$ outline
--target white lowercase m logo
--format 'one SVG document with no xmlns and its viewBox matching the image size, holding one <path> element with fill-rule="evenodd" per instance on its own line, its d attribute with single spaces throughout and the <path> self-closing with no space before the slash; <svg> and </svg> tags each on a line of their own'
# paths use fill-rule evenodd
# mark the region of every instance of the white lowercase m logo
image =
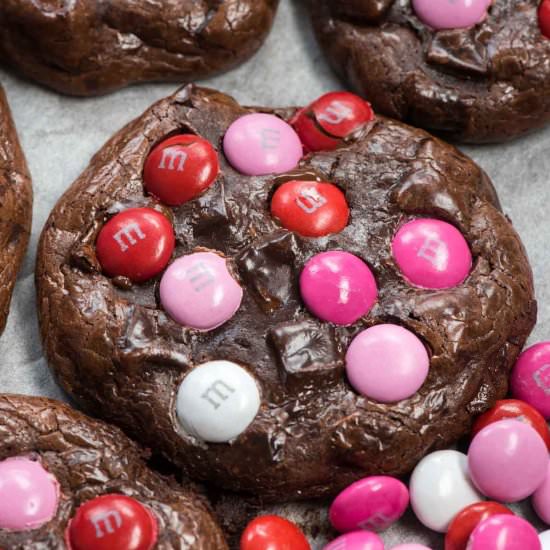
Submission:
<svg viewBox="0 0 550 550">
<path fill-rule="evenodd" d="M 142 231 L 138 223 L 134 221 L 134 223 L 129 224 L 118 231 L 113 237 L 119 246 L 122 252 L 126 252 L 129 248 L 129 246 L 134 246 L 138 242 L 134 235 L 140 240 L 144 240 L 146 237 L 145 233 Z"/>
<path fill-rule="evenodd" d="M 122 518 L 120 513 L 115 510 L 110 510 L 112 511 L 103 512 L 94 516 L 91 520 L 94 526 L 96 538 L 103 538 L 107 534 L 112 534 L 119 528 L 122 526 Z"/>
<path fill-rule="evenodd" d="M 271 128 L 265 128 L 260 131 L 261 145 L 262 149 L 266 150 L 271 149 L 277 149 L 280 143 L 281 136 L 279 130 Z"/>
<path fill-rule="evenodd" d="M 327 199 L 323 196 L 314 188 L 306 188 L 301 191 L 299 195 L 295 200 L 298 207 L 308 214 L 311 214 L 327 203 Z"/>
<path fill-rule="evenodd" d="M 175 147 L 168 147 L 162 151 L 162 157 L 159 166 L 160 169 L 183 171 L 185 166 L 186 161 L 188 157 L 187 153 Z M 175 167 L 178 161 L 177 170 Z"/>
<path fill-rule="evenodd" d="M 536 384 L 546 395 L 550 395 L 550 364 L 546 364 L 538 368 L 533 374 L 533 379 Z"/>
<path fill-rule="evenodd" d="M 325 110 L 323 113 L 318 116 L 318 121 L 324 121 L 332 125 L 336 125 L 339 124 L 348 118 L 353 114 L 352 110 L 341 102 L 337 100 L 331 103 Z"/>
<path fill-rule="evenodd" d="M 445 243 L 437 237 L 428 236 L 419 250 L 417 256 L 426 260 L 432 264 L 437 270 L 444 270 L 447 260 L 447 248 Z"/>
</svg>

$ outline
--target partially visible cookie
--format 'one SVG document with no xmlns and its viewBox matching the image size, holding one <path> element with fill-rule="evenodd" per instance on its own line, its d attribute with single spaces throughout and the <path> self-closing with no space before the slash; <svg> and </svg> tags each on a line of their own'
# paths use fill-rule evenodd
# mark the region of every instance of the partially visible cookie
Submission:
<svg viewBox="0 0 550 550">
<path fill-rule="evenodd" d="M 550 122 L 550 26 L 548 22 L 549 1 L 531 0 L 321 0 L 310 2 L 314 27 L 319 41 L 333 67 L 351 86 L 365 96 L 379 112 L 452 139 L 468 142 L 498 142 L 513 138 Z"/>
<path fill-rule="evenodd" d="M 132 83 L 150 81 L 185 81 L 199 78 L 228 69 L 242 62 L 259 49 L 270 30 L 279 0 L 165 0 L 158 2 L 143 0 L 77 0 L 69 2 L 22 0 L 1 0 L 0 5 L 0 62 L 10 66 L 27 77 L 63 93 L 82 96 L 102 94 Z"/>
<path fill-rule="evenodd" d="M 116 549 L 149 550 L 153 548 L 160 550 L 223 550 L 227 548 L 223 535 L 202 497 L 191 488 L 184 488 L 150 470 L 143 461 L 144 453 L 117 429 L 90 418 L 60 402 L 43 398 L 0 394 L 0 486 L 2 490 L 0 501 L 0 548 L 12 550 L 50 550 L 66 548 L 73 550 L 112 550 Z"/>
<path fill-rule="evenodd" d="M 24 156 L 20 146 L 5 94 L 0 85 L 0 333 L 4 330 L 9 310 L 14 284 L 27 247 L 31 228 L 32 208 L 32 190 L 30 177 Z"/>
</svg>

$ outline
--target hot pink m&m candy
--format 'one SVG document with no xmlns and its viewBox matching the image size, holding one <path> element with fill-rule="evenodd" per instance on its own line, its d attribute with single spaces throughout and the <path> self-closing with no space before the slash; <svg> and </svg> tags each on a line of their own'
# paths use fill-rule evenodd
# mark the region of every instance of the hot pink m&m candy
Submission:
<svg viewBox="0 0 550 550">
<path fill-rule="evenodd" d="M 472 256 L 468 245 L 462 234 L 452 225 L 436 219 L 417 219 L 406 224 L 399 229 L 392 243 L 392 250 L 396 262 L 406 279 L 413 284 L 420 287 L 432 289 L 439 289 L 450 288 L 463 282 L 468 275 L 472 265 Z"/>
<path fill-rule="evenodd" d="M 427 351 L 421 341 L 411 332 L 401 326 L 389 324 L 382 324 L 367 329 L 359 333 L 354 339 L 348 349 L 346 356 L 346 371 L 350 383 L 358 392 L 372 399 L 382 402 L 396 402 L 410 397 L 415 394 L 425 381 L 429 370 L 429 359 Z"/>
<path fill-rule="evenodd" d="M 367 531 L 358 531 L 346 534 L 339 537 L 327 545 L 323 550 L 384 550 L 384 545 L 382 539 L 374 533 Z"/>
<path fill-rule="evenodd" d="M 232 166 L 241 173 L 247 175 L 262 175 L 283 173 L 296 167 L 303 154 L 303 148 L 300 140 L 294 129 L 287 123 L 274 115 L 258 113 L 243 116 L 235 121 L 226 132 L 223 142 L 224 153 Z"/>
<path fill-rule="evenodd" d="M 50 521 L 56 514 L 59 497 L 59 485 L 54 476 L 47 472 L 39 462 L 22 457 L 6 459 L 0 463 L 0 529 L 23 530 L 37 528 Z"/>
<path fill-rule="evenodd" d="M 208 331 L 216 328 L 226 322 L 233 316 L 240 306 L 243 294 L 242 288 L 232 276 L 228 269 L 226 260 L 213 252 L 198 252 L 179 258 L 170 265 L 163 275 L 160 285 L 160 297 L 163 307 L 172 318 L 182 325 L 196 329 Z"/>
<path fill-rule="evenodd" d="M 493 1 L 491 0 L 413 0 L 412 3 L 417 16 L 426 24 L 437 30 L 446 29 L 454 29 L 471 27 L 481 22 L 486 18 L 488 9 Z"/>
<path fill-rule="evenodd" d="M 402 482 L 395 478 L 387 476 L 372 476 L 354 483 L 339 494 L 330 507 L 329 518 L 334 528 L 341 532 L 347 532 L 359 529 L 370 529 L 378 532 L 386 529 L 403 515 L 409 503 L 409 493 L 407 488 Z"/>
<path fill-rule="evenodd" d="M 550 419 L 550 342 L 541 342 L 530 347 L 521 354 L 512 372 L 510 383 L 513 396 L 528 403 L 543 415 L 547 420 Z"/>
<path fill-rule="evenodd" d="M 375 279 L 368 266 L 360 259 L 352 254 L 341 251 L 330 251 L 316 255 L 307 262 L 300 276 L 300 289 L 303 300 L 310 311 L 320 319 L 337 324 L 344 325 L 352 324 L 370 311 L 377 297 L 377 288 Z"/>
<path fill-rule="evenodd" d="M 538 537 L 537 531 L 525 520 L 514 515 L 495 515 L 481 522 L 476 528 L 471 535 L 468 543 L 467 550 L 541 550 L 541 544 Z"/>
<path fill-rule="evenodd" d="M 498 422 L 491 424 L 479 432 L 472 441 L 468 453 L 468 464 L 471 477 L 475 484 L 482 493 L 491 498 L 503 502 L 516 502 L 530 496 L 541 485 L 545 478 L 548 466 L 548 452 L 545 444 L 541 437 L 531 426 L 516 420 L 503 420 Z"/>
<path fill-rule="evenodd" d="M 550 525 L 550 460 L 548 464 L 546 477 L 541 485 L 537 489 L 533 495 L 532 500 L 532 504 L 535 511 L 541 520 Z"/>
</svg>

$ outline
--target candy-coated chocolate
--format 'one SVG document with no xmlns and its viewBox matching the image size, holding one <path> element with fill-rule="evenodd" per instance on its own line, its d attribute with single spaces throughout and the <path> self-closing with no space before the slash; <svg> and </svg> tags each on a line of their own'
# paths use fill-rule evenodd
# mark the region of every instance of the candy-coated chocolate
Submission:
<svg viewBox="0 0 550 550">
<path fill-rule="evenodd" d="M 539 534 L 539 540 L 541 544 L 541 550 L 550 550 L 550 529 Z"/>
<path fill-rule="evenodd" d="M 197 252 L 179 258 L 173 262 L 163 274 L 160 285 L 160 297 L 162 305 L 167 312 L 174 320 L 183 325 L 195 329 L 207 331 L 215 329 L 231 319 L 240 306 L 243 294 L 243 290 L 231 274 L 228 268 L 226 260 L 219 255 L 212 252 Z"/>
<path fill-rule="evenodd" d="M 322 96 L 306 107 L 299 111 L 292 123 L 306 149 L 310 151 L 333 150 L 342 145 L 346 138 L 355 133 L 367 123 L 374 119 L 374 113 L 369 103 L 355 94 L 347 92 L 331 92 Z"/>
<path fill-rule="evenodd" d="M 493 0 L 412 0 L 413 9 L 420 20 L 431 27 L 437 30 L 448 29 L 455 29 L 472 27 L 481 22 L 487 17 L 487 12 Z"/>
<path fill-rule="evenodd" d="M 213 184 L 219 172 L 219 165 L 217 153 L 208 141 L 198 136 L 191 134 L 182 134 L 174 136 L 163 141 L 152 150 L 145 163 L 143 177 L 146 190 L 165 204 L 175 206 L 180 205 L 197 197 Z"/>
<path fill-rule="evenodd" d="M 478 489 L 486 496 L 495 500 L 505 502 L 516 502 L 530 496 L 541 484 L 544 480 L 547 472 L 548 462 L 548 451 L 544 442 L 540 436 L 531 426 L 519 421 L 510 419 L 499 421 L 489 425 L 479 432 L 472 440 L 468 453 L 468 464 L 471 477 Z"/>
<path fill-rule="evenodd" d="M 200 440 L 215 443 L 227 442 L 242 434 L 257 416 L 261 400 L 258 386 L 252 375 L 238 364 L 223 359 L 204 363 L 194 368 L 185 376 L 178 390 L 176 407 L 177 417 L 186 432 Z"/>
<path fill-rule="evenodd" d="M 538 343 L 530 347 L 521 353 L 512 372 L 510 383 L 511 385 L 511 391 L 514 397 L 526 402 L 532 406 L 544 416 L 547 420 L 550 419 L 550 341 Z"/>
<path fill-rule="evenodd" d="M 303 153 L 302 145 L 296 132 L 290 125 L 275 115 L 258 113 L 243 116 L 235 121 L 228 129 L 224 137 L 223 144 L 224 152 L 230 164 L 240 173 L 251 176 L 256 175 L 279 174 L 292 170 L 298 165 Z"/>
<path fill-rule="evenodd" d="M 548 449 L 550 449 L 550 430 L 543 416 L 533 407 L 526 402 L 514 399 L 498 400 L 494 407 L 479 417 L 474 424 L 471 435 L 475 435 L 488 425 L 500 420 L 507 419 L 516 419 L 526 423 L 535 429 L 543 439 Z"/>
<path fill-rule="evenodd" d="M 532 500 L 533 508 L 541 520 L 550 525 L 550 460 L 548 463 L 546 476 L 542 484 L 538 487 L 533 495 Z"/>
<path fill-rule="evenodd" d="M 166 266 L 169 261 L 175 246 L 175 238 L 172 226 L 168 219 L 162 214 L 150 208 L 131 208 L 119 213 L 110 219 L 101 229 L 96 241 L 96 254 L 104 272 L 110 277 L 121 276 L 126 277 L 135 282 L 143 282 L 159 274 Z"/>
<path fill-rule="evenodd" d="M 540 4 L 538 13 L 539 21 L 540 28 L 542 33 L 546 38 L 550 38 L 550 0 L 542 0 L 541 4 Z"/>
<path fill-rule="evenodd" d="M 278 219 L 282 226 L 303 236 L 310 237 L 319 237 L 340 232 L 346 227 L 349 217 L 349 209 L 344 194 L 338 187 L 331 183 L 311 181 L 287 181 L 276 190 L 271 201 L 271 211 L 273 216 Z"/>
<path fill-rule="evenodd" d="M 55 477 L 44 469 L 40 462 L 24 457 L 13 457 L 0 461 L 0 529 L 14 530 L 18 531 L 38 528 L 51 520 L 56 514 L 59 498 L 59 485 Z"/>
<path fill-rule="evenodd" d="M 150 550 L 156 545 L 158 530 L 157 522 L 151 511 L 135 499 L 119 494 L 108 494 L 97 497 L 82 504 L 69 524 L 67 532 L 67 544 L 70 550 Z"/>
<path fill-rule="evenodd" d="M 340 325 L 350 325 L 368 313 L 377 299 L 377 287 L 375 279 L 370 269 L 361 259 L 354 255 L 343 251 L 330 251 L 315 255 L 305 264 L 300 277 L 300 289 L 302 298 L 310 311 L 320 319 Z"/>
<path fill-rule="evenodd" d="M 430 362 L 426 349 L 418 337 L 408 330 L 398 325 L 383 324 L 371 327 L 359 333 L 353 340 L 346 353 L 346 372 L 350 383 L 356 391 L 371 399 L 382 402 L 396 402 L 410 397 L 415 394 L 424 382 L 428 374 Z"/>
<path fill-rule="evenodd" d="M 310 545 L 302 531 L 293 523 L 281 517 L 273 515 L 265 515 L 257 518 L 250 522 L 243 533 L 240 543 L 240 550 L 311 550 Z"/>
<path fill-rule="evenodd" d="M 403 515 L 409 503 L 409 493 L 407 487 L 398 479 L 387 476 L 373 476 L 355 482 L 339 494 L 333 502 L 329 511 L 329 518 L 334 528 L 342 533 L 363 529 L 381 531 L 386 529 Z"/>
<path fill-rule="evenodd" d="M 468 244 L 462 234 L 452 224 L 434 219 L 417 219 L 403 225 L 397 232 L 392 243 L 393 255 L 398 266 L 406 279 L 411 283 L 419 287 L 431 289 L 442 289 L 454 287 L 463 282 L 469 274 L 472 264 L 472 257 Z"/>
<path fill-rule="evenodd" d="M 513 514 L 513 512 L 503 505 L 499 503 L 487 501 L 472 504 L 464 509 L 456 515 L 450 525 L 445 538 L 445 550 L 466 550 L 468 541 L 472 532 L 480 522 L 494 515 L 501 514 Z"/>
<path fill-rule="evenodd" d="M 357 531 L 345 534 L 339 537 L 324 547 L 323 550 L 384 550 L 384 545 L 382 539 L 375 533 L 367 531 Z"/>
<path fill-rule="evenodd" d="M 456 514 L 466 507 L 483 499 L 482 495 L 477 491 L 468 474 L 468 463 L 467 456 L 457 451 L 451 450 L 445 450 L 432 453 L 421 460 L 414 470 L 410 480 L 409 488 L 412 508 L 420 522 L 434 531 L 445 533 Z"/>
<path fill-rule="evenodd" d="M 470 550 L 541 550 L 541 544 L 538 537 L 537 531 L 525 520 L 514 515 L 494 515 L 481 522 L 475 529 L 470 537 L 467 549 Z"/>
<path fill-rule="evenodd" d="M 419 544 L 411 543 L 413 544 L 403 544 L 392 548 L 391 550 L 432 550 L 432 549 L 426 546 Z"/>
</svg>

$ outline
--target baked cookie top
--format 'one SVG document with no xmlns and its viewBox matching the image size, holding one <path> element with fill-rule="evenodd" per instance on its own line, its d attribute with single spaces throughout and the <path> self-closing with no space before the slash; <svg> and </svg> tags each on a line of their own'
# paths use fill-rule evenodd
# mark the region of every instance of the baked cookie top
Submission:
<svg viewBox="0 0 550 550">
<path fill-rule="evenodd" d="M 493 187 L 484 172 L 461 152 L 424 132 L 374 114 L 368 105 L 353 94 L 329 94 L 305 109 L 246 108 L 222 93 L 190 86 L 157 103 L 111 138 L 55 207 L 41 237 L 36 274 L 42 338 L 50 364 L 64 388 L 88 410 L 115 423 L 191 475 L 223 487 L 277 500 L 333 493 L 354 480 L 372 473 L 406 474 L 425 453 L 455 441 L 469 430 L 472 419 L 506 394 L 508 374 L 536 319 L 531 270 L 519 237 L 501 211 Z M 300 138 L 313 152 L 304 155 Z"/>
</svg>

